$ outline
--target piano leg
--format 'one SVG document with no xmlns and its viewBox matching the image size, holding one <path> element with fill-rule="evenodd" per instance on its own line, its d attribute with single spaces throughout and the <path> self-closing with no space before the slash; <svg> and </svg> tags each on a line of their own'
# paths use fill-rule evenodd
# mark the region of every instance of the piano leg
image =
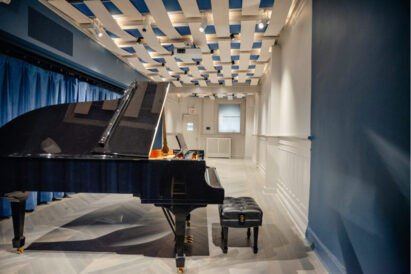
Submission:
<svg viewBox="0 0 411 274">
<path fill-rule="evenodd" d="M 186 226 L 189 227 L 190 227 L 190 222 L 191 216 L 189 213 L 186 218 Z"/>
<path fill-rule="evenodd" d="M 11 204 L 12 216 L 14 235 L 12 242 L 13 247 L 18 249 L 17 251 L 20 255 L 23 251 L 23 247 L 25 243 L 25 238 L 23 234 L 24 232 L 24 222 L 25 216 L 26 200 L 30 192 L 14 192 L 12 193 L 7 193 L 5 196 L 10 200 Z"/>
<path fill-rule="evenodd" d="M 174 213 L 175 215 L 175 242 L 176 262 L 176 266 L 178 270 L 179 273 L 182 273 L 184 270 L 185 259 L 184 250 L 184 241 L 186 225 L 186 212 L 177 212 L 179 213 Z"/>
</svg>

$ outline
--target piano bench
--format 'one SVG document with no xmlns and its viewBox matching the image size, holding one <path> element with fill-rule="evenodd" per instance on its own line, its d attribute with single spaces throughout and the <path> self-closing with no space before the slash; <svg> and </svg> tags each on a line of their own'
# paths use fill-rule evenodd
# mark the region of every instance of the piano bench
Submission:
<svg viewBox="0 0 411 274">
<path fill-rule="evenodd" d="M 225 197 L 223 204 L 219 206 L 220 223 L 222 228 L 221 235 L 222 241 L 222 245 L 223 253 L 227 253 L 228 247 L 228 227 L 237 228 L 247 228 L 247 239 L 250 239 L 251 232 L 250 231 L 251 227 L 253 228 L 254 236 L 254 242 L 253 249 L 254 253 L 258 253 L 258 229 L 262 222 L 262 217 L 263 213 L 261 209 L 252 197 L 240 197 L 236 198 L 230 197 Z"/>
</svg>

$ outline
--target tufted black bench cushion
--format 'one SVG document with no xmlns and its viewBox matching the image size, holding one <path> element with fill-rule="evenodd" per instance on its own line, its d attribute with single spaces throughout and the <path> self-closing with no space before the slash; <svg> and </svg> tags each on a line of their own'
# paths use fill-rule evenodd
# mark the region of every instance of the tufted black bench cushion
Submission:
<svg viewBox="0 0 411 274">
<path fill-rule="evenodd" d="M 253 227 L 254 235 L 254 253 L 257 253 L 258 249 L 257 247 L 258 237 L 258 226 L 261 226 L 262 222 L 262 217 L 263 213 L 261 209 L 252 197 L 240 197 L 236 198 L 230 197 L 225 197 L 223 204 L 219 206 L 220 219 L 220 223 L 222 227 L 222 238 L 223 252 L 227 254 L 228 236 L 228 227 L 239 228 L 248 228 L 247 233 L 247 237 L 250 238 L 250 228 Z"/>
</svg>

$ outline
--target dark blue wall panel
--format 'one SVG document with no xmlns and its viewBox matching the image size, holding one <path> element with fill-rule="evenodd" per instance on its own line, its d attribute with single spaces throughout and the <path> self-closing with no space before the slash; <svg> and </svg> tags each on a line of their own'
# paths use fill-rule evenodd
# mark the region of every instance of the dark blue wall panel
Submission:
<svg viewBox="0 0 411 274">
<path fill-rule="evenodd" d="M 307 238 L 314 243 L 315 249 L 330 272 L 335 273 L 409 273 L 410 254 L 409 250 L 410 218 L 409 176 L 410 136 L 410 34 L 409 1 L 362 0 L 342 1 L 316 0 L 313 4 L 312 54 L 312 106 L 311 131 L 313 136 L 312 147 L 309 222 Z"/>
</svg>

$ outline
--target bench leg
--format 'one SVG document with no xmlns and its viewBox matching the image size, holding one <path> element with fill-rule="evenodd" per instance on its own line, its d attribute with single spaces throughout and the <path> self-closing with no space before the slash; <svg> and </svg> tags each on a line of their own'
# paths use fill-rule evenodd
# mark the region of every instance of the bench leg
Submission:
<svg viewBox="0 0 411 274">
<path fill-rule="evenodd" d="M 223 253 L 227 253 L 228 249 L 228 227 L 222 227 L 222 245 Z"/>
<path fill-rule="evenodd" d="M 254 245 L 253 250 L 255 254 L 258 252 L 258 228 L 259 230 L 258 226 L 257 226 L 253 228 L 254 236 Z"/>
<path fill-rule="evenodd" d="M 251 234 L 250 229 L 251 228 L 247 228 L 247 239 L 250 239 Z"/>
</svg>

